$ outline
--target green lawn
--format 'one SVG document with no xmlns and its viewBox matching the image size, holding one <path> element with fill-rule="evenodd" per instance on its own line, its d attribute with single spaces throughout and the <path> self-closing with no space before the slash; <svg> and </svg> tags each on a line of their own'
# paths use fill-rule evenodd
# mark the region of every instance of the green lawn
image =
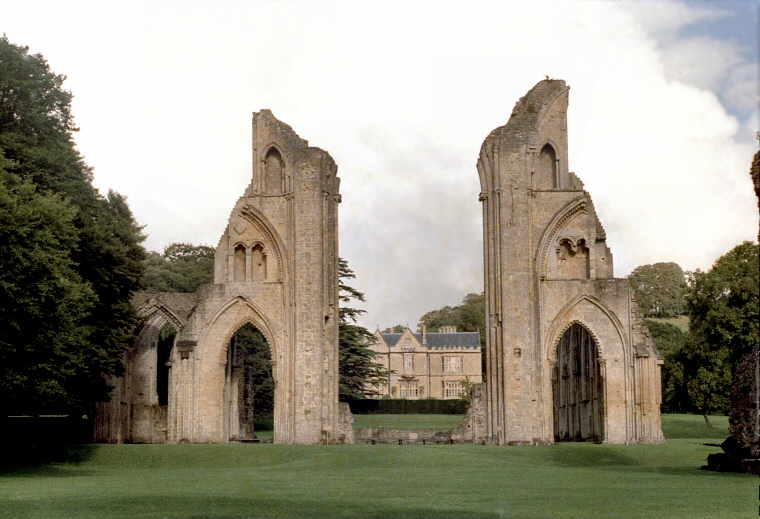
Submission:
<svg viewBox="0 0 760 519">
<path fill-rule="evenodd" d="M 758 477 L 736 474 L 721 474 L 699 470 L 713 448 L 701 445 L 705 442 L 719 442 L 726 436 L 726 417 L 712 417 L 717 429 L 707 430 L 701 416 L 672 415 L 663 418 L 670 443 L 656 446 L 619 446 L 568 443 L 547 447 L 507 447 L 464 445 L 417 446 L 411 445 L 293 446 L 262 444 L 194 445 L 93 445 L 89 459 L 78 464 L 61 464 L 0 474 L 0 517 L 251 517 L 397 518 L 598 517 L 756 517 L 758 506 Z"/>
<path fill-rule="evenodd" d="M 674 325 L 681 329 L 684 333 L 688 332 L 689 328 L 689 317 L 685 315 L 671 318 L 650 318 L 650 319 L 657 321 Z"/>
<path fill-rule="evenodd" d="M 366 415 L 354 415 L 354 428 L 372 428 L 383 427 L 387 429 L 400 429 L 404 430 L 415 429 L 451 429 L 463 419 L 463 415 L 424 414 L 420 415 L 412 414 L 370 414 Z"/>
</svg>

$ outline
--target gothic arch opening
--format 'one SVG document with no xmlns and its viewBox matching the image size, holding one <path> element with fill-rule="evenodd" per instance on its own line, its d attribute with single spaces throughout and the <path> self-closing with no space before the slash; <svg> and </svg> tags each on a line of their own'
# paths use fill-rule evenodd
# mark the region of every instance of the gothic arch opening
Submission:
<svg viewBox="0 0 760 519">
<path fill-rule="evenodd" d="M 282 156 L 276 148 L 272 147 L 268 151 L 265 157 L 264 164 L 264 193 L 270 195 L 278 195 L 283 193 L 283 163 Z"/>
<path fill-rule="evenodd" d="M 538 189 L 542 190 L 559 189 L 559 185 L 557 157 L 554 149 L 548 142 L 542 149 L 539 156 L 538 165 L 538 174 L 539 182 Z"/>
<path fill-rule="evenodd" d="M 271 349 L 263 333 L 250 323 L 241 327 L 233 336 L 228 344 L 225 371 L 224 403 L 225 407 L 225 436 L 231 441 L 249 441 L 259 439 L 255 431 L 264 432 L 264 436 L 269 436 L 268 432 L 273 430 L 274 394 L 274 381 L 272 371 L 272 358 Z"/>
<path fill-rule="evenodd" d="M 252 249 L 251 256 L 251 262 L 252 268 L 251 279 L 254 281 L 264 281 L 267 277 L 267 258 L 262 245 L 257 243 Z"/>
<path fill-rule="evenodd" d="M 170 358 L 171 352 L 176 336 L 176 331 L 173 326 L 167 325 L 160 331 L 156 347 L 156 391 L 159 407 L 166 407 L 168 404 L 169 382 L 170 366 L 171 368 Z M 162 414 L 166 417 L 165 409 Z"/>
<path fill-rule="evenodd" d="M 177 323 L 161 310 L 154 308 L 142 314 L 143 320 L 140 326 L 134 348 L 127 358 L 126 369 L 126 382 L 119 411 L 121 423 L 119 427 L 122 441 L 137 443 L 166 443 L 167 437 L 169 407 L 172 403 L 171 386 L 171 355 L 177 333 Z"/>
<path fill-rule="evenodd" d="M 563 334 L 557 347 L 557 358 L 552 375 L 553 393 L 554 433 L 555 441 L 603 441 L 603 383 L 601 375 L 597 344 L 590 332 L 581 324 L 573 323 Z"/>
<path fill-rule="evenodd" d="M 245 281 L 246 277 L 246 247 L 242 244 L 238 244 L 234 249 L 234 281 Z"/>
</svg>

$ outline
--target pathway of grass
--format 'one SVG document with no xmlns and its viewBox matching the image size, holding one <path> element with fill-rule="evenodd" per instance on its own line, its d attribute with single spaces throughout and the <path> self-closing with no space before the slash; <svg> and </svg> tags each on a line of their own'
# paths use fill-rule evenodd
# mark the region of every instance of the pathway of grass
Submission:
<svg viewBox="0 0 760 519">
<path fill-rule="evenodd" d="M 707 429 L 701 416 L 663 417 L 671 438 L 667 445 L 645 446 L 618 446 L 569 443 L 546 447 L 361 445 L 328 447 L 239 444 L 217 445 L 97 445 L 88 460 L 79 464 L 57 464 L 38 469 L 4 474 L 0 479 L 0 517 L 217 517 L 288 518 L 292 517 L 447 518 L 548 517 L 753 517 L 757 512 L 758 478 L 750 476 L 707 472 L 699 469 L 712 449 L 701 444 L 723 439 L 725 433 Z M 716 428 L 725 426 L 725 418 L 713 418 Z"/>
</svg>

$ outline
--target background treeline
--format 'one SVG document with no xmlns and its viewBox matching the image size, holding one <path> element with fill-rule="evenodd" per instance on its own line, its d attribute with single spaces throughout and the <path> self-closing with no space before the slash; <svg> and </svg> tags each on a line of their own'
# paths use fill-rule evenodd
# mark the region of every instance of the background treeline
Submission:
<svg viewBox="0 0 760 519">
<path fill-rule="evenodd" d="M 639 305 L 647 319 L 647 324 L 654 342 L 664 360 L 662 371 L 663 411 L 671 413 L 688 412 L 726 414 L 728 410 L 731 389 L 740 361 L 760 342 L 758 301 L 760 297 L 760 265 L 758 261 L 758 245 L 745 241 L 718 259 L 710 270 L 683 274 L 678 264 L 662 263 L 640 267 L 633 271 L 630 278 Z M 674 324 L 670 318 L 685 313 L 687 326 Z"/>
</svg>

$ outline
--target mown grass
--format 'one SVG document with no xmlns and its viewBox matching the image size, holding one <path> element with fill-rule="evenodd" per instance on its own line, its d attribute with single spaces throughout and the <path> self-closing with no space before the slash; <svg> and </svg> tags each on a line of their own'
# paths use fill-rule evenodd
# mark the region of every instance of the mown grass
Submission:
<svg viewBox="0 0 760 519">
<path fill-rule="evenodd" d="M 414 414 L 368 414 L 364 415 L 354 415 L 354 428 L 372 428 L 383 427 L 387 429 L 399 429 L 403 430 L 418 429 L 450 429 L 462 421 L 463 415 L 425 414 L 416 415 Z"/>
<path fill-rule="evenodd" d="M 670 437 L 668 445 L 619 446 L 570 443 L 546 447 L 367 445 L 341 446 L 293 446 L 244 444 L 210 445 L 95 445 L 89 459 L 78 464 L 56 464 L 25 471 L 7 472 L 0 477 L 0 517 L 231 517 L 272 518 L 308 517 L 343 518 L 422 518 L 573 517 L 753 517 L 757 512 L 758 478 L 744 475 L 712 473 L 698 469 L 714 449 L 701 444 L 725 438 L 725 418 L 714 417 L 715 430 L 707 429 L 701 416 L 664 416 L 665 430 Z"/>
<path fill-rule="evenodd" d="M 674 325 L 681 329 L 684 333 L 688 332 L 689 328 L 689 317 L 685 315 L 675 317 L 671 318 L 648 318 L 657 321 Z"/>
</svg>

